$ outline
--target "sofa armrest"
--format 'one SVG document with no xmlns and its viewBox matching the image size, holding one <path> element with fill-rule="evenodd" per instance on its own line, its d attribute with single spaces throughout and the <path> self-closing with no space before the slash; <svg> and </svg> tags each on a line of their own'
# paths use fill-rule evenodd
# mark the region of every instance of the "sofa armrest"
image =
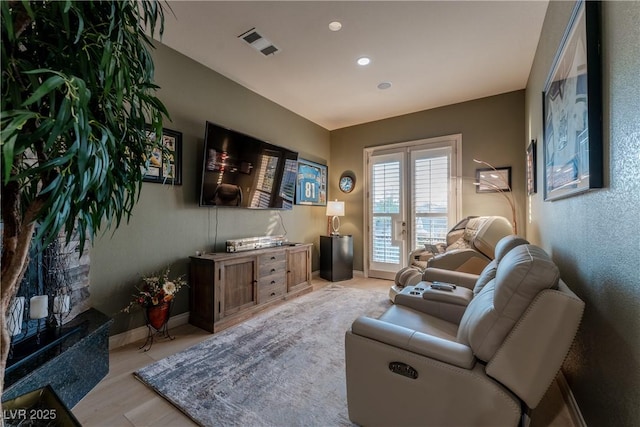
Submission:
<svg viewBox="0 0 640 427">
<path fill-rule="evenodd" d="M 422 296 L 424 300 L 443 303 L 443 304 L 455 306 L 467 307 L 473 297 L 473 293 L 470 289 L 463 287 L 458 287 L 450 291 L 442 290 L 426 286 Z M 446 283 L 443 285 L 450 285 Z M 432 285 L 436 287 L 436 284 Z"/>
<path fill-rule="evenodd" d="M 470 289 L 460 286 L 450 291 L 440 290 L 431 288 L 431 282 L 420 282 L 414 286 L 408 286 L 395 296 L 394 301 L 395 304 L 405 306 L 413 309 L 439 318 L 458 325 L 468 305 L 473 297 L 473 293 Z"/>
<path fill-rule="evenodd" d="M 475 363 L 475 358 L 469 346 L 426 334 L 407 328 L 372 318 L 361 316 L 353 322 L 351 329 L 352 333 L 437 360 L 466 369 L 472 369 Z"/>
<path fill-rule="evenodd" d="M 449 270 L 440 268 L 428 268 L 423 271 L 422 280 L 425 281 L 432 282 L 437 281 L 454 284 L 460 286 L 470 289 L 474 287 L 479 275 L 475 274 Z"/>
</svg>

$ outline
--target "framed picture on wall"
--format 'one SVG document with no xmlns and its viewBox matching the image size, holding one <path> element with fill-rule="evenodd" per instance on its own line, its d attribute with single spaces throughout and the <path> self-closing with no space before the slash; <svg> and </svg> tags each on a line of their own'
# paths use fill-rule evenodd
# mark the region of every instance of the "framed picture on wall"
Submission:
<svg viewBox="0 0 640 427">
<path fill-rule="evenodd" d="M 169 129 L 163 128 L 162 141 L 155 149 L 150 158 L 148 166 L 144 172 L 143 181 L 148 182 L 162 183 L 178 185 L 182 185 L 182 133 Z M 157 135 L 151 130 L 147 130 L 147 136 L 150 140 L 155 141 Z"/>
<path fill-rule="evenodd" d="M 579 0 L 576 4 L 559 47 L 544 88 L 543 99 L 544 141 L 544 201 L 555 200 L 581 193 L 593 188 L 601 188 L 603 184 L 602 105 L 600 44 L 600 2 Z"/>
<path fill-rule="evenodd" d="M 535 194 L 537 191 L 537 152 L 536 141 L 532 140 L 528 147 L 526 151 L 526 171 L 527 193 L 529 195 Z"/>
<path fill-rule="evenodd" d="M 475 184 L 477 193 L 509 192 L 511 191 L 511 167 L 500 167 L 498 168 L 482 168 L 476 169 L 476 180 Z"/>
<path fill-rule="evenodd" d="M 327 206 L 327 167 L 328 166 L 298 158 L 298 167 L 296 183 L 296 192 L 295 203 L 301 205 Z"/>
</svg>

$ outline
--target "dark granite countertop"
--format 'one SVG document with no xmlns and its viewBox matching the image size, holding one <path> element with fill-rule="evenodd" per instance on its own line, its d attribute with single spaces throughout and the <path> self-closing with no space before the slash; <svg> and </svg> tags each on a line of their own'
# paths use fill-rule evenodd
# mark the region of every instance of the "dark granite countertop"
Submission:
<svg viewBox="0 0 640 427">
<path fill-rule="evenodd" d="M 62 332 L 71 332 L 68 336 L 64 337 L 61 341 L 51 346 L 38 354 L 17 362 L 5 370 L 5 389 L 7 389 L 17 382 L 24 379 L 54 359 L 61 354 L 69 350 L 92 333 L 105 325 L 110 326 L 113 320 L 98 310 L 92 308 L 80 314 L 75 318 L 63 326 Z M 14 350 L 19 353 L 19 343 Z"/>
</svg>

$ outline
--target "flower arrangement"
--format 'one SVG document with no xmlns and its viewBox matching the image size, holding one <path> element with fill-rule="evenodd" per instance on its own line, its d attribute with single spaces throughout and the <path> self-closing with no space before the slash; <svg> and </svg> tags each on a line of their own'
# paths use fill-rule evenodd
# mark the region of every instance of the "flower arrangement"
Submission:
<svg viewBox="0 0 640 427">
<path fill-rule="evenodd" d="M 183 286 L 188 286 L 183 276 L 179 276 L 173 280 L 169 279 L 170 268 L 168 267 L 156 275 L 141 278 L 143 283 L 141 287 L 136 287 L 137 293 L 132 295 L 132 301 L 121 311 L 129 313 L 132 308 L 138 306 L 146 308 L 159 305 L 165 302 L 170 302 Z"/>
</svg>

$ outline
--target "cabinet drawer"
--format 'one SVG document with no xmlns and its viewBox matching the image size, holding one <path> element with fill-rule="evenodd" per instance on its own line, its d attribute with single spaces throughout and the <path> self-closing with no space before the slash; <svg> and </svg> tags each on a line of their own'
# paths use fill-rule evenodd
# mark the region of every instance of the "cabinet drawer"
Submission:
<svg viewBox="0 0 640 427">
<path fill-rule="evenodd" d="M 285 260 L 279 260 L 266 263 L 261 263 L 259 266 L 259 277 L 262 277 L 277 274 L 282 274 L 286 273 L 286 264 Z"/>
<path fill-rule="evenodd" d="M 282 284 L 286 285 L 286 275 L 283 270 L 279 270 L 279 271 L 273 274 L 263 276 L 258 279 L 258 288 L 266 287 L 271 286 L 278 284 Z"/>
<path fill-rule="evenodd" d="M 285 295 L 287 288 L 284 278 L 277 280 L 277 276 L 270 276 L 268 281 L 265 280 L 264 282 L 260 281 L 258 288 L 258 303 L 261 303 L 265 301 Z"/>
<path fill-rule="evenodd" d="M 282 251 L 275 252 L 259 255 L 258 262 L 260 266 L 273 263 L 284 262 L 286 261 L 286 253 L 283 249 Z"/>
</svg>

